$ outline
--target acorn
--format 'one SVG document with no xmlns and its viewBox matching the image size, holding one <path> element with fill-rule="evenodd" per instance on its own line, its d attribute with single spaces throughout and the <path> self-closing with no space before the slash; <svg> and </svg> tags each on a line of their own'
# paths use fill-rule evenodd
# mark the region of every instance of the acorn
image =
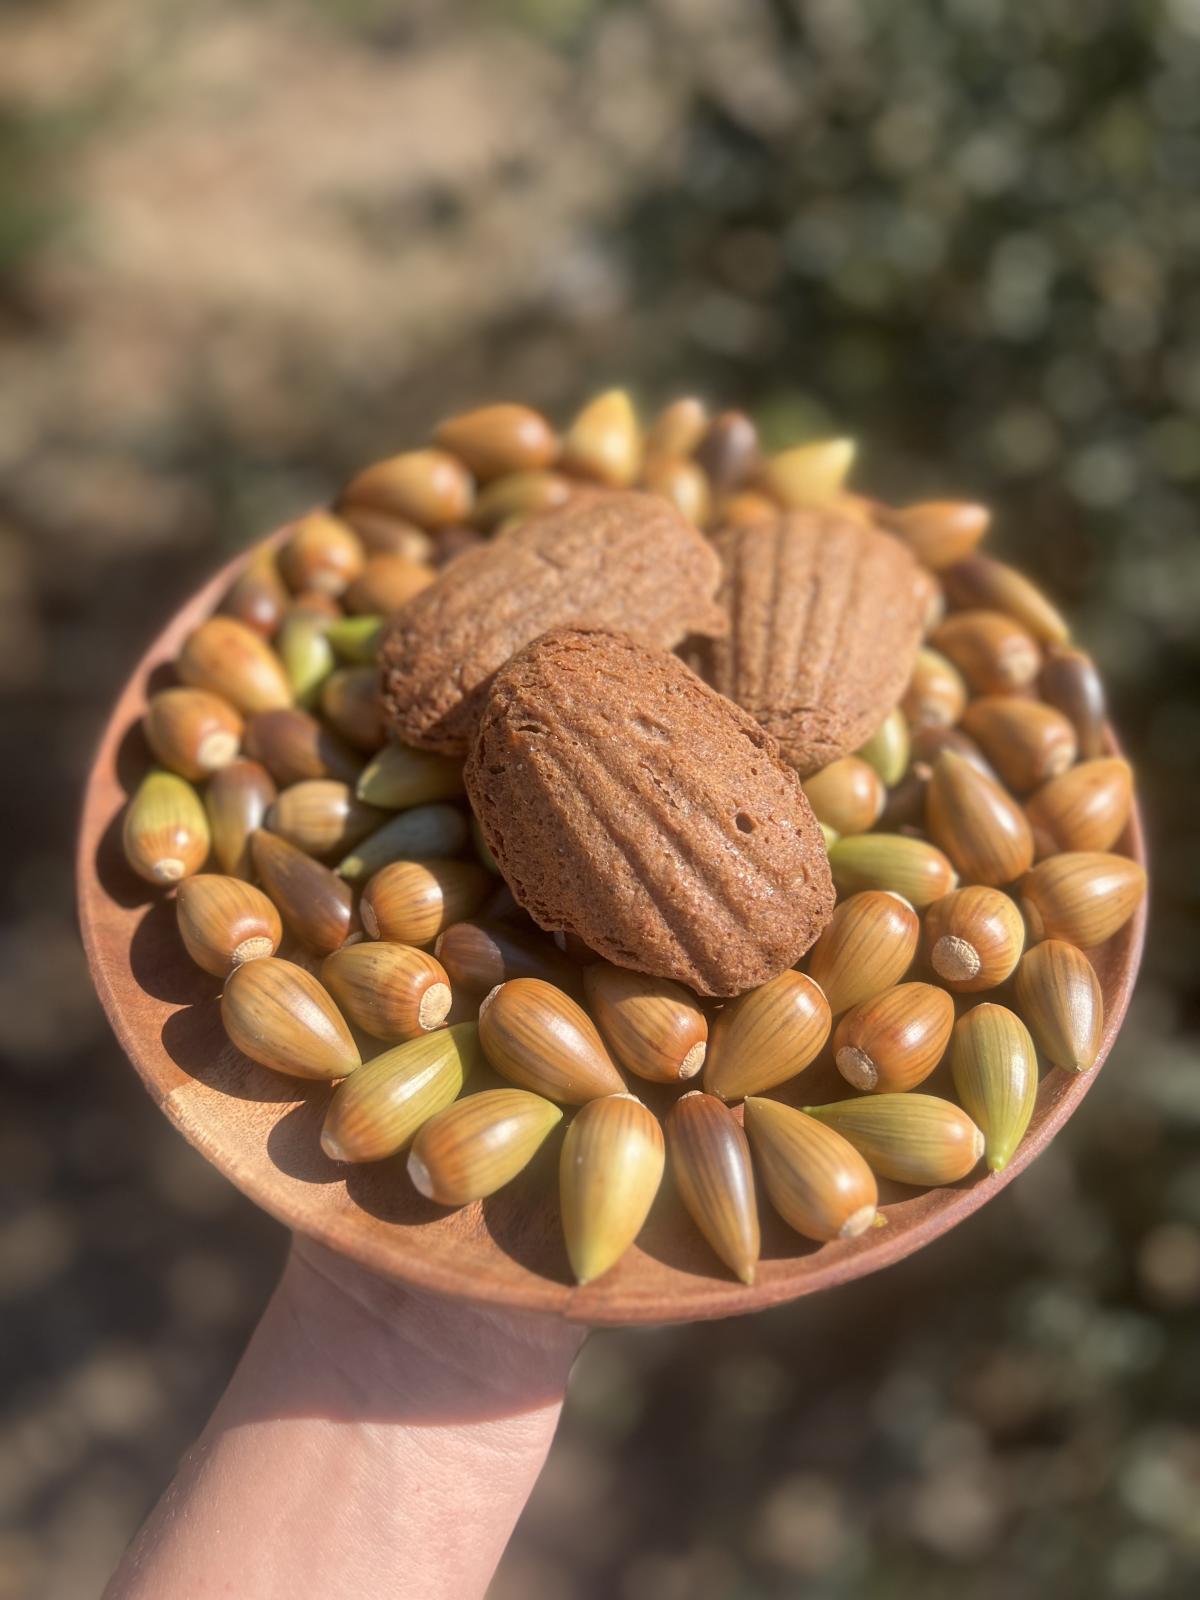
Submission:
<svg viewBox="0 0 1200 1600">
<path fill-rule="evenodd" d="M 203 690 L 179 687 L 163 689 L 150 698 L 143 719 L 143 728 L 152 753 L 160 764 L 191 782 L 201 781 L 237 756 L 243 729 L 243 720 L 234 708 L 218 696 Z"/>
<path fill-rule="evenodd" d="M 518 471 L 533 471 L 553 465 L 559 456 L 560 444 L 556 431 L 542 414 L 525 405 L 510 403 L 495 403 L 459 413 L 439 423 L 433 433 L 434 443 L 458 457 L 480 481 L 485 481 Z"/>
<path fill-rule="evenodd" d="M 1038 1087 L 1037 1059 L 1034 1044 L 1024 1024 L 1011 1010 L 999 1005 L 984 1002 L 964 1014 L 955 1025 L 952 1054 L 952 1071 L 955 1088 L 963 1107 L 984 1135 L 987 1167 L 999 1172 L 1007 1165 L 1025 1133 L 1033 1113 Z"/>
<path fill-rule="evenodd" d="M 351 616 L 344 616 L 330 623 L 326 630 L 326 636 L 339 660 L 351 665 L 368 665 L 375 662 L 386 620 L 382 615 L 362 614 Z"/>
<path fill-rule="evenodd" d="M 342 855 L 386 820 L 388 813 L 360 801 L 347 784 L 330 779 L 309 779 L 291 785 L 281 791 L 268 814 L 266 827 L 306 853 L 320 859 Z"/>
<path fill-rule="evenodd" d="M 562 465 L 565 470 L 614 488 L 628 487 L 635 482 L 642 460 L 642 439 L 633 405 L 627 391 L 613 388 L 591 399 L 577 415 L 563 436 Z"/>
<path fill-rule="evenodd" d="M 330 512 L 316 511 L 300 519 L 294 524 L 278 551 L 278 568 L 293 594 L 309 590 L 336 597 L 341 595 L 362 570 L 366 557 L 362 543 L 356 532 L 340 518 Z"/>
<path fill-rule="evenodd" d="M 857 1237 L 873 1224 L 877 1211 L 877 1185 L 865 1160 L 844 1137 L 810 1115 L 776 1102 L 751 1096 L 745 1103 L 745 1124 L 757 1170 L 774 1208 L 795 1231 L 819 1242 Z"/>
<path fill-rule="evenodd" d="M 202 869 L 209 853 L 210 837 L 206 813 L 198 795 L 188 782 L 176 773 L 154 769 L 145 775 L 126 809 L 123 826 L 123 848 L 128 865 L 141 877 L 157 887 L 174 883 Z"/>
<path fill-rule="evenodd" d="M 938 651 L 923 646 L 918 652 L 909 683 L 899 704 L 910 726 L 953 726 L 962 716 L 968 700 L 967 687 L 957 667 Z"/>
<path fill-rule="evenodd" d="M 645 450 L 647 459 L 659 457 L 681 458 L 690 456 L 703 438 L 709 419 L 707 407 L 703 400 L 689 395 L 672 401 L 658 414 L 646 435 Z"/>
<path fill-rule="evenodd" d="M 255 760 L 239 759 L 222 768 L 213 775 L 206 788 L 204 802 L 211 835 L 212 853 L 223 874 L 247 880 L 253 873 L 250 845 L 251 836 L 264 824 L 266 813 L 276 796 L 277 789 L 268 771 Z"/>
<path fill-rule="evenodd" d="M 980 553 L 976 552 L 942 572 L 942 579 L 950 604 L 958 610 L 977 608 L 1000 611 L 1016 618 L 1039 643 L 1054 645 L 1069 642 L 1069 628 L 1062 616 L 1033 583 L 1012 567 Z"/>
<path fill-rule="evenodd" d="M 373 1162 L 392 1156 L 410 1142 L 425 1123 L 456 1100 L 467 1078 L 482 1064 L 476 1023 L 466 1021 L 404 1042 L 363 1064 L 333 1092 L 321 1133 L 321 1148 L 331 1160 L 346 1162 Z"/>
<path fill-rule="evenodd" d="M 199 874 L 181 882 L 176 895 L 177 923 L 182 940 L 192 960 L 202 969 L 222 979 L 246 961 L 273 956 L 282 938 L 282 927 L 278 911 L 264 893 L 239 878 L 214 874 Z"/>
<path fill-rule="evenodd" d="M 1137 862 L 1119 855 L 1097 852 L 1068 852 L 1048 858 L 1026 875 L 1019 888 L 1020 901 L 1033 943 L 1048 938 L 1061 939 L 1085 949 L 1100 945 L 1124 926 L 1144 898 L 1147 874 Z"/>
<path fill-rule="evenodd" d="M 432 941 L 446 926 L 473 916 L 492 887 L 489 873 L 475 862 L 434 858 L 423 861 L 398 861 L 381 868 L 366 883 L 360 904 L 360 913 L 367 936 L 420 945 Z"/>
<path fill-rule="evenodd" d="M 759 445 L 757 429 L 750 417 L 736 410 L 727 410 L 713 417 L 693 453 L 698 463 L 704 470 L 715 492 L 724 494 L 744 483 L 757 470 L 759 462 Z M 776 514 L 776 508 L 770 500 L 763 496 L 769 517 Z"/>
<path fill-rule="evenodd" d="M 959 727 L 925 725 L 911 730 L 911 760 L 914 767 L 922 763 L 931 771 L 941 753 L 948 749 L 961 756 L 984 775 L 999 783 L 999 776 L 976 742 Z"/>
<path fill-rule="evenodd" d="M 517 1085 L 561 1103 L 580 1104 L 595 1098 L 624 1092 L 624 1083 L 589 1015 L 568 995 L 538 978 L 515 978 L 498 985 L 485 998 L 479 1009 L 480 1039 L 485 1055 L 497 1072 Z"/>
<path fill-rule="evenodd" d="M 869 890 L 853 895 L 835 908 L 833 916 L 808 954 L 808 973 L 821 988 L 834 1016 L 897 984 L 907 971 L 917 951 L 921 924 L 914 907 L 897 893 Z"/>
<path fill-rule="evenodd" d="M 436 572 L 440 571 L 464 553 L 486 542 L 489 536 L 476 527 L 452 525 L 438 530 L 434 538 L 434 550 L 431 558 Z M 526 519 L 517 513 L 495 525 L 491 532 L 490 537 L 498 537 L 510 527 L 519 525 Z"/>
<path fill-rule="evenodd" d="M 1104 1015 L 1103 998 L 1097 975 L 1085 955 L 1073 945 L 1057 939 L 1048 939 L 1028 949 L 1017 968 L 1014 984 L 1015 1001 L 1040 1051 L 1054 1065 L 1073 1072 L 1082 1072 L 1094 1067 L 1103 1037 Z"/>
<path fill-rule="evenodd" d="M 619 1064 L 641 1078 L 660 1083 L 677 1083 L 694 1077 L 704 1064 L 709 1022 L 693 994 L 678 983 L 598 962 L 584 968 L 583 986 L 587 1004 L 601 1034 Z"/>
<path fill-rule="evenodd" d="M 837 760 L 803 780 L 802 787 L 818 821 L 832 828 L 840 835 L 851 835 L 864 832 L 872 828 L 882 812 L 886 796 L 886 786 L 873 766 L 859 756 L 850 755 Z"/>
<path fill-rule="evenodd" d="M 662 1131 L 656 1118 L 633 1096 L 623 1091 L 588 1101 L 574 1117 L 565 1135 L 560 1160 L 560 1206 L 568 1259 L 578 1282 L 585 1285 L 608 1270 L 634 1241 L 646 1219 L 661 1182 L 665 1157 Z"/>
<path fill-rule="evenodd" d="M 428 1199 L 447 1206 L 461 1206 L 486 1197 L 506 1185 L 526 1167 L 562 1119 L 562 1109 L 538 1095 L 520 1089 L 504 1088 L 469 1094 L 434 1115 L 419 1128 L 407 1158 L 407 1170 L 414 1187 Z"/>
<path fill-rule="evenodd" d="M 514 977 L 536 977 L 575 995 L 581 992 L 579 968 L 557 949 L 550 937 L 539 930 L 508 926 L 500 922 L 460 921 L 448 926 L 438 936 L 434 952 L 445 967 L 455 992 L 481 996 Z"/>
<path fill-rule="evenodd" d="M 482 865 L 495 876 L 502 876 L 498 865 L 485 839 L 477 817 L 472 810 L 470 815 L 469 824 L 471 838 L 473 847 Z"/>
<path fill-rule="evenodd" d="M 311 622 L 317 622 L 325 629 L 334 621 L 342 618 L 344 614 L 339 600 L 327 594 L 314 590 L 306 590 L 298 593 L 291 598 L 282 620 L 281 626 L 293 619 L 304 618 Z"/>
<path fill-rule="evenodd" d="M 915 592 L 919 599 L 923 597 L 921 608 L 922 628 L 922 637 L 926 644 L 945 618 L 947 608 L 945 596 L 940 583 L 934 574 L 923 569 L 918 569 L 915 588 Z"/>
<path fill-rule="evenodd" d="M 829 1036 L 832 1015 L 826 995 L 811 977 L 790 970 L 724 1004 L 712 1022 L 704 1078 L 705 1090 L 729 1102 L 778 1086 L 800 1073 L 817 1057 Z"/>
<path fill-rule="evenodd" d="M 344 506 L 340 513 L 343 519 L 358 535 L 366 552 L 400 554 L 417 561 L 428 561 L 432 559 L 433 541 L 427 532 L 408 519 L 379 510 L 371 510 L 365 507 Z"/>
<path fill-rule="evenodd" d="M 1005 696 L 985 696 L 973 701 L 963 715 L 962 728 L 975 740 L 1008 788 L 1022 795 L 1067 770 L 1076 758 L 1076 738 L 1072 725 L 1060 712 L 1035 700 Z"/>
<path fill-rule="evenodd" d="M 474 527 L 486 531 L 492 530 L 513 517 L 523 518 L 554 509 L 566 503 L 576 487 L 570 479 L 555 471 L 541 470 L 510 473 L 489 483 L 479 494 L 469 520 Z"/>
<path fill-rule="evenodd" d="M 1043 784 L 1025 803 L 1038 858 L 1061 852 L 1109 851 L 1123 833 L 1132 810 L 1133 796 L 1132 770 L 1127 762 L 1118 758 L 1099 758 L 1085 761 Z"/>
<path fill-rule="evenodd" d="M 891 788 L 900 782 L 908 768 L 910 753 L 910 735 L 907 720 L 898 705 L 887 716 L 876 731 L 858 751 L 858 756 L 872 766 L 886 787 Z"/>
<path fill-rule="evenodd" d="M 453 856 L 466 849 L 470 837 L 467 819 L 457 807 L 442 802 L 417 806 L 391 815 L 377 828 L 360 840 L 338 864 L 335 871 L 353 883 L 363 882 L 384 866 L 398 860 L 417 860 Z"/>
<path fill-rule="evenodd" d="M 412 946 L 388 941 L 361 941 L 332 952 L 322 963 L 321 980 L 352 1024 L 378 1039 L 396 1043 L 442 1027 L 450 1011 L 452 996 L 446 972 L 435 958 Z"/>
<path fill-rule="evenodd" d="M 254 551 L 226 594 L 220 606 L 221 613 L 232 617 L 265 639 L 270 639 L 277 630 L 290 601 L 289 593 L 279 574 L 273 548 L 261 547 Z"/>
<path fill-rule="evenodd" d="M 391 742 L 380 749 L 362 773 L 357 786 L 358 798 L 373 805 L 397 810 L 432 801 L 453 798 L 463 793 L 462 764 L 461 760 Z"/>
<path fill-rule="evenodd" d="M 311 779 L 329 779 L 355 785 L 362 768 L 360 757 L 307 712 L 296 706 L 255 714 L 246 722 L 245 751 L 265 767 L 281 788 Z"/>
<path fill-rule="evenodd" d="M 763 490 L 787 510 L 828 506 L 841 491 L 856 454 L 855 441 L 847 438 L 833 438 L 792 446 L 769 457 L 761 468 L 758 481 Z"/>
<path fill-rule="evenodd" d="M 839 895 L 845 896 L 872 889 L 894 892 L 918 909 L 947 893 L 957 885 L 957 875 L 950 861 L 940 849 L 926 841 L 898 834 L 871 833 L 838 840 L 829 852 L 830 866 Z"/>
<path fill-rule="evenodd" d="M 941 622 L 931 636 L 932 645 L 958 668 L 973 693 L 980 694 L 999 694 L 1012 693 L 1029 687 L 1037 677 L 1041 663 L 1041 651 L 1036 641 L 1021 624 L 1003 612 L 980 610 L 955 612 Z"/>
<path fill-rule="evenodd" d="M 833 1036 L 835 1063 L 843 1078 L 857 1090 L 873 1093 L 909 1090 L 929 1076 L 944 1055 L 956 1019 L 953 998 L 943 989 L 923 982 L 901 984 L 860 1003 L 842 1017 Z"/>
<path fill-rule="evenodd" d="M 266 892 L 279 909 L 286 924 L 301 942 L 324 955 L 341 947 L 351 931 L 353 918 L 353 896 L 349 885 L 324 866 L 281 837 L 260 829 L 251 839 L 251 852 L 255 870 Z"/>
<path fill-rule="evenodd" d="M 360 1067 L 360 1055 L 344 1019 L 324 987 L 304 968 L 276 957 L 264 957 L 238 965 L 228 978 L 221 999 L 221 1019 L 228 1037 L 238 1050 L 262 1065 L 291 1076 L 316 1080 L 332 1080 L 346 1077 Z"/>
<path fill-rule="evenodd" d="M 923 833 L 925 826 L 926 800 L 932 769 L 928 762 L 914 761 L 910 769 L 894 787 L 887 791 L 883 809 L 878 820 L 878 828 L 881 833 L 914 835 Z"/>
<path fill-rule="evenodd" d="M 876 1176 L 915 1186 L 930 1187 L 954 1183 L 969 1175 L 985 1152 L 985 1137 L 966 1112 L 949 1100 L 922 1093 L 884 1093 L 868 1097 L 805 1108 L 809 1115 L 840 1134 L 860 1153 Z"/>
<path fill-rule="evenodd" d="M 326 635 L 329 619 L 307 610 L 293 612 L 285 617 L 275 638 L 274 644 L 296 704 L 308 708 L 317 703 L 324 684 L 336 666 L 336 658 Z"/>
<path fill-rule="evenodd" d="M 925 913 L 924 928 L 930 963 L 945 987 L 957 993 L 971 993 L 993 988 L 1005 981 L 1018 964 L 1024 944 L 1025 928 L 1021 913 L 1012 899 L 997 889 L 984 886 L 970 886 L 951 893 L 929 907 Z"/>
<path fill-rule="evenodd" d="M 379 692 L 379 674 L 374 666 L 338 668 L 324 681 L 320 696 L 320 710 L 337 733 L 356 749 L 370 753 L 379 750 L 387 736 Z"/>
<path fill-rule="evenodd" d="M 670 1109 L 664 1124 L 668 1154 L 675 1185 L 687 1211 L 718 1257 L 748 1286 L 753 1285 L 760 1252 L 760 1233 L 753 1171 L 747 1137 L 735 1117 L 718 1097 L 692 1090 L 679 1098 Z"/>
<path fill-rule="evenodd" d="M 293 695 L 281 662 L 259 634 L 230 616 L 213 615 L 187 637 L 176 661 L 176 670 L 185 684 L 220 696 L 245 715 L 292 704 Z"/>
<path fill-rule="evenodd" d="M 719 501 L 712 519 L 715 528 L 764 521 L 772 521 L 779 516 L 779 506 L 764 494 L 753 490 L 742 490 Z"/>
<path fill-rule="evenodd" d="M 1107 713 L 1106 695 L 1102 680 L 1091 658 L 1079 650 L 1056 646 L 1047 650 L 1039 682 L 1040 697 L 1065 715 L 1074 728 L 1077 736 L 1079 757 L 1083 760 L 1092 760 L 1104 754 Z"/>
<path fill-rule="evenodd" d="M 919 503 L 905 508 L 878 507 L 876 514 L 881 525 L 906 543 L 920 562 L 935 572 L 958 563 L 971 553 L 987 532 L 992 516 L 986 507 L 968 502 L 936 501 Z"/>
<path fill-rule="evenodd" d="M 339 500 L 339 509 L 352 520 L 354 512 L 364 510 L 383 513 L 409 520 L 428 530 L 467 519 L 474 499 L 474 482 L 459 458 L 442 449 L 419 449 L 398 454 L 367 467 L 348 482 Z"/>
<path fill-rule="evenodd" d="M 673 502 L 687 519 L 701 527 L 708 523 L 712 510 L 711 492 L 702 468 L 693 461 L 667 456 L 660 456 L 647 459 L 641 478 L 642 487 Z"/>
<path fill-rule="evenodd" d="M 1026 814 L 1001 785 L 976 770 L 964 757 L 947 748 L 934 764 L 925 797 L 926 833 L 943 851 L 966 882 L 996 886 L 1011 882 L 1027 871 L 1034 861 L 1034 839 Z"/>
<path fill-rule="evenodd" d="M 418 562 L 400 554 L 377 554 L 369 557 L 361 573 L 348 588 L 343 598 L 346 609 L 357 617 L 387 615 L 399 610 L 410 599 L 433 582 L 437 572 L 429 562 Z"/>
</svg>

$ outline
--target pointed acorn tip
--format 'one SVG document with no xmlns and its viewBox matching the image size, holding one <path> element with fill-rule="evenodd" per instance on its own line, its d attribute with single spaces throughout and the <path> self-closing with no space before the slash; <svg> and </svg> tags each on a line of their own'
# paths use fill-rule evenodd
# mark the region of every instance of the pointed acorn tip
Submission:
<svg viewBox="0 0 1200 1600">
<path fill-rule="evenodd" d="M 321 1147 L 325 1155 L 330 1159 L 337 1162 L 345 1162 L 349 1159 L 344 1150 L 329 1130 L 323 1130 L 320 1139 Z"/>
</svg>

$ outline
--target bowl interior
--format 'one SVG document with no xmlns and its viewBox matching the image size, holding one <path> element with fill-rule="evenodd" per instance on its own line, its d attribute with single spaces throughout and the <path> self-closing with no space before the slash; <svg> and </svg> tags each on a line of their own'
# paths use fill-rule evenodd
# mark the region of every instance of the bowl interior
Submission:
<svg viewBox="0 0 1200 1600">
<path fill-rule="evenodd" d="M 448 1212 L 413 1191 L 400 1158 L 347 1170 L 323 1157 L 318 1136 L 330 1087 L 286 1079 L 252 1063 L 228 1043 L 219 1018 L 219 981 L 193 967 L 177 936 L 173 903 L 137 878 L 123 862 L 119 814 L 149 759 L 138 727 L 144 705 L 189 630 L 213 610 L 242 559 L 238 559 L 193 597 L 151 646 L 122 694 L 102 739 L 87 787 L 78 852 L 79 913 L 93 979 L 116 1035 L 154 1098 L 183 1134 L 240 1189 L 279 1220 L 381 1273 L 439 1292 L 534 1309 L 589 1323 L 647 1323 L 716 1317 L 764 1308 L 878 1270 L 932 1241 L 988 1201 L 1032 1161 L 1078 1106 L 1099 1068 L 1078 1076 L 1052 1068 L 1043 1077 L 1030 1130 L 1007 1170 L 925 1193 L 881 1185 L 883 1225 L 852 1241 L 810 1246 L 763 1206 L 763 1255 L 756 1284 L 746 1288 L 725 1271 L 695 1230 L 667 1181 L 638 1243 L 600 1280 L 580 1289 L 571 1280 L 558 1222 L 553 1139 L 519 1180 L 482 1203 Z M 1106 1019 L 1099 1063 L 1105 1060 L 1125 1014 L 1140 957 L 1147 913 L 1144 901 L 1135 918 L 1092 956 L 1103 991 Z M 1144 863 L 1144 841 L 1136 813 L 1117 848 Z M 839 1097 L 832 1085 L 822 1094 L 819 1065 L 804 1075 L 802 1101 Z"/>
</svg>

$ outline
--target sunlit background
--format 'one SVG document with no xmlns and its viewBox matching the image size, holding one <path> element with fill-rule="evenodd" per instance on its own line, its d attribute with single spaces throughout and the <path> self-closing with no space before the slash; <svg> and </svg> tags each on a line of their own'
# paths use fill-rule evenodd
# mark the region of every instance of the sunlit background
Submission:
<svg viewBox="0 0 1200 1600">
<path fill-rule="evenodd" d="M 595 1337 L 584 1352 L 555 1452 L 493 1587 L 494 1600 L 1001 1600 L 1192 1596 L 1200 1590 L 1200 1082 L 1196 1005 L 1200 868 L 1200 7 L 1196 0 L 649 0 L 641 5 L 567 1 L 10 0 L 0 17 L 0 684 L 4 730 L 0 1154 L 0 1600 L 92 1597 L 212 1405 L 277 1273 L 284 1238 L 171 1133 L 122 1059 L 92 997 L 73 925 L 71 843 L 82 780 L 107 707 L 146 642 L 198 581 L 235 548 L 328 494 L 355 465 L 419 440 L 441 414 L 506 395 L 567 415 L 591 390 L 626 381 L 646 409 L 685 389 L 752 409 L 769 441 L 836 428 L 861 440 L 859 483 L 891 499 L 965 493 L 996 506 L 998 549 L 1049 587 L 1107 671 L 1119 727 L 1137 763 L 1154 853 L 1153 935 L 1135 1009 L 1099 1084 L 1048 1156 L 956 1235 L 872 1281 L 748 1321 Z"/>
</svg>

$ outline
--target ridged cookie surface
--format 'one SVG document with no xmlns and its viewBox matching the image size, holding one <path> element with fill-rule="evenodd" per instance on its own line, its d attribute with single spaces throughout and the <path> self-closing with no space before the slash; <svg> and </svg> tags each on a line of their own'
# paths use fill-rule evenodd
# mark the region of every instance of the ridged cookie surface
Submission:
<svg viewBox="0 0 1200 1600">
<path fill-rule="evenodd" d="M 552 627 L 574 623 L 614 627 L 668 650 L 690 633 L 709 634 L 724 627 L 724 617 L 713 600 L 720 580 L 720 562 L 710 543 L 666 499 L 642 493 L 587 491 L 560 509 L 535 518 L 461 556 L 433 583 L 404 606 L 387 629 L 380 652 L 384 706 L 392 730 L 404 743 L 450 754 L 466 754 L 484 692 L 494 673 L 525 643 Z"/>
<path fill-rule="evenodd" d="M 725 574 L 719 599 L 730 621 L 725 637 L 702 642 L 688 654 L 707 681 L 751 713 L 778 741 L 786 760 L 804 776 L 857 749 L 876 729 L 906 688 L 920 642 L 927 592 L 919 565 L 896 538 L 835 513 L 799 510 L 771 520 L 722 528 L 713 537 Z"/>
<path fill-rule="evenodd" d="M 702 994 L 729 996 L 759 985 L 794 964 L 815 940 L 833 912 L 834 894 L 823 838 L 795 773 L 779 759 L 775 743 L 751 717 L 700 681 L 678 658 L 614 632 L 561 629 L 544 633 L 498 672 L 486 700 L 465 774 L 468 792 L 486 840 L 516 899 L 543 928 L 574 932 L 598 954 L 623 967 L 680 981 Z"/>
</svg>

